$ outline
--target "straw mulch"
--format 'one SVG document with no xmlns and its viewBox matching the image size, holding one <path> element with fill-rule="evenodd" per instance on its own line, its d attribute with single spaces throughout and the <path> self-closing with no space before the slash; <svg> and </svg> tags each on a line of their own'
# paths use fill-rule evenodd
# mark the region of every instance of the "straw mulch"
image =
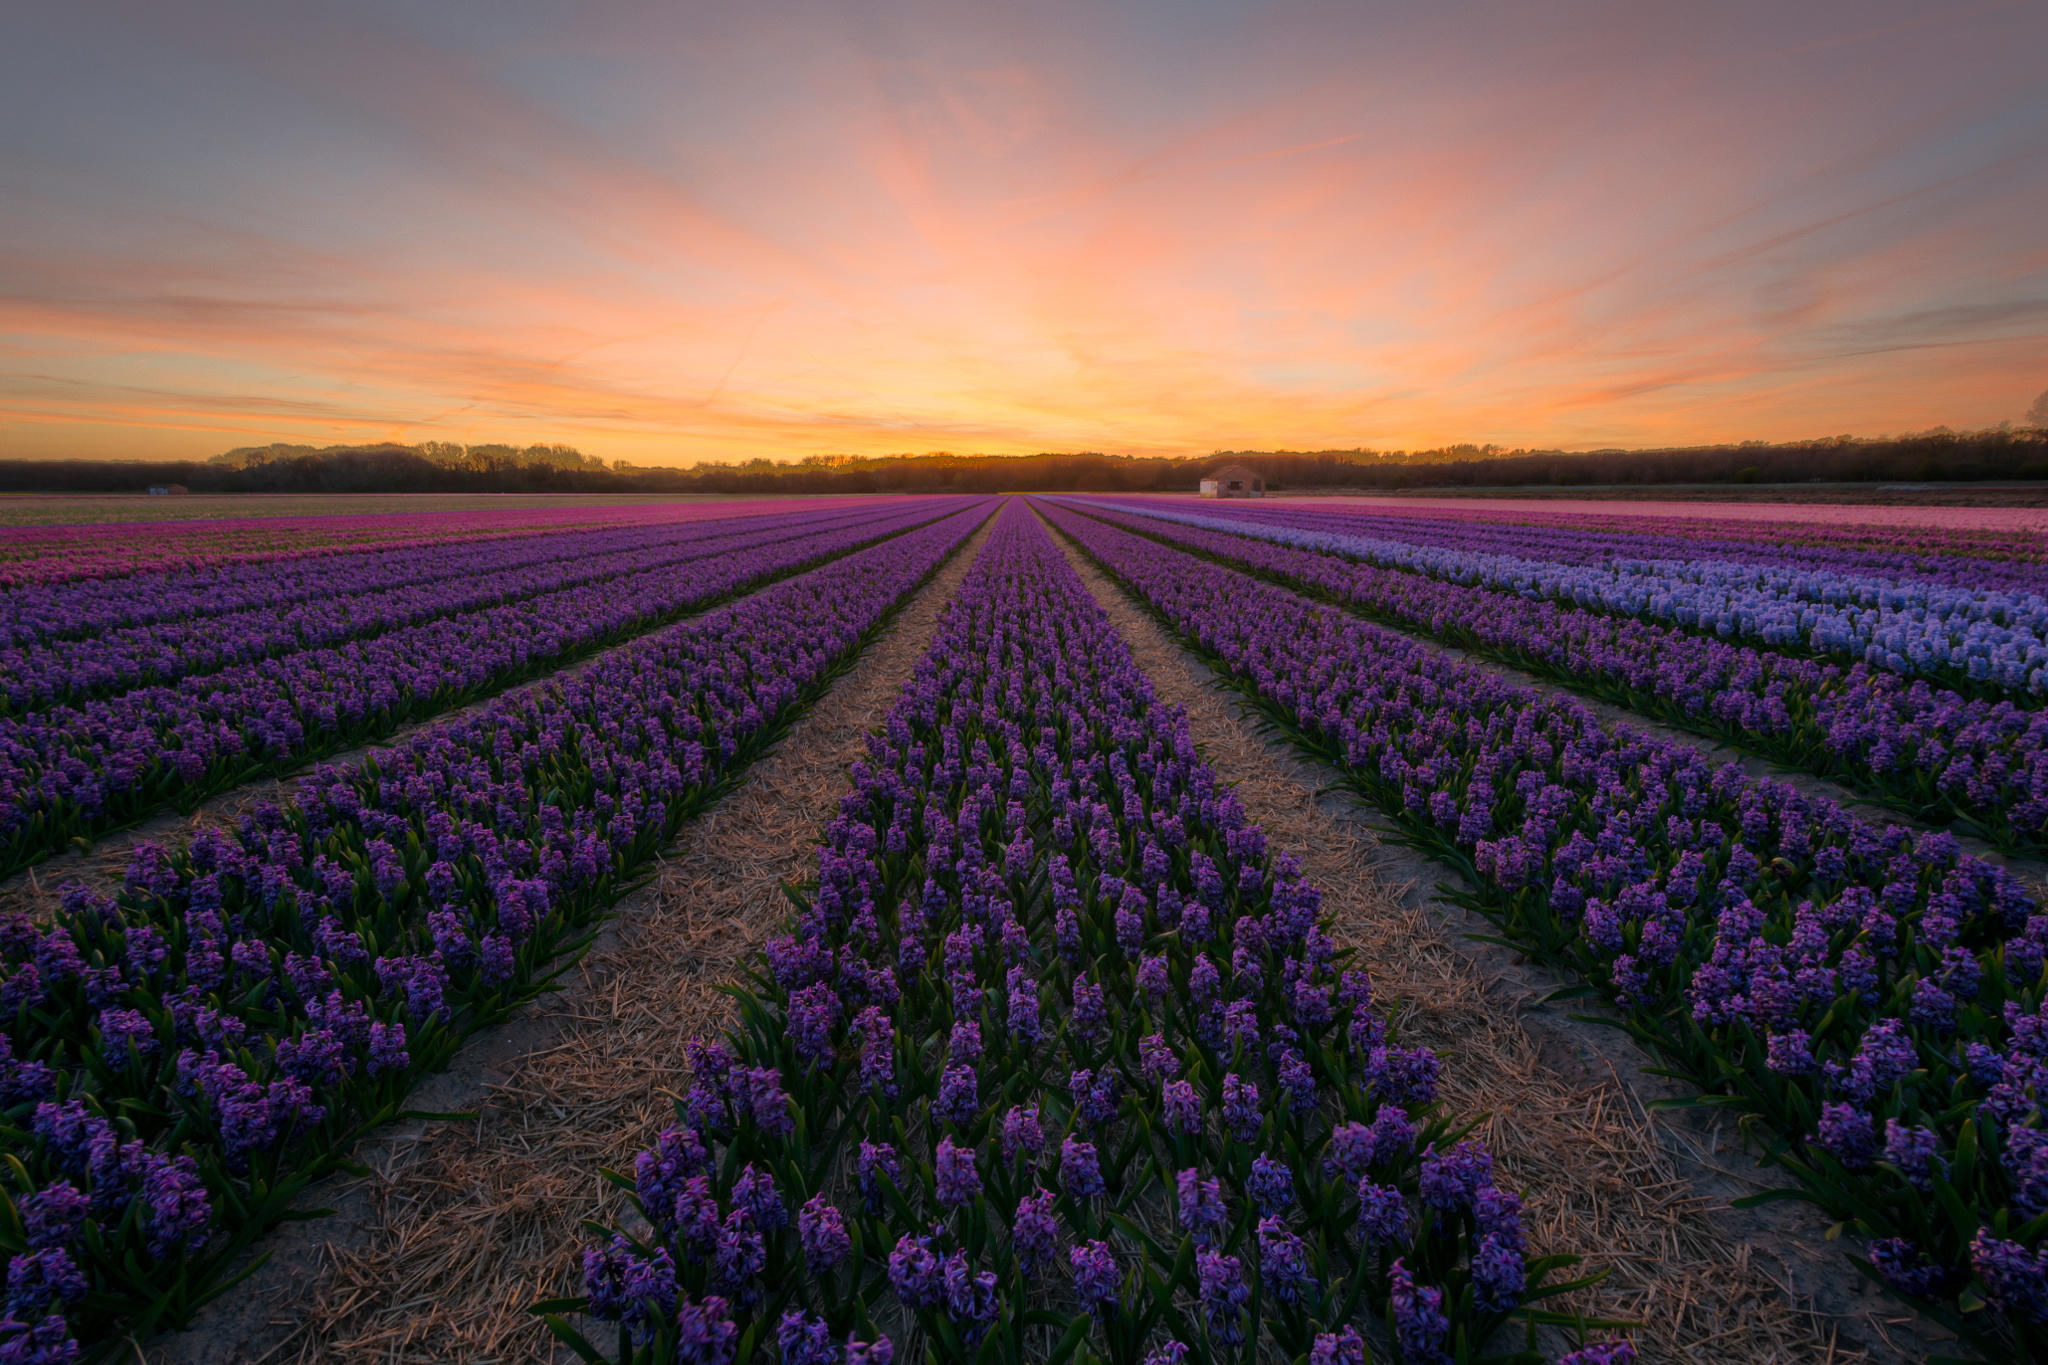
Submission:
<svg viewBox="0 0 2048 1365">
<path fill-rule="evenodd" d="M 1730 1213 L 1717 1184 L 1740 1194 L 1757 1187 L 1753 1165 L 1739 1151 L 1715 1153 L 1696 1135 L 1652 1120 L 1643 1107 L 1645 1087 L 1633 1048 L 1610 1030 L 1564 1021 L 1564 1010 L 1538 1005 L 1539 994 L 1565 983 L 1516 962 L 1513 953 L 1461 937 L 1486 926 L 1414 886 L 1444 880 L 1449 870 L 1383 840 L 1346 797 L 1318 792 L 1336 776 L 1261 735 L 1203 666 L 1061 537 L 1061 544 L 1166 700 L 1186 709 L 1200 749 L 1279 847 L 1292 851 L 1321 890 L 1340 942 L 1356 945 L 1405 1041 L 1430 1046 L 1445 1059 L 1441 1096 L 1453 1114 L 1487 1116 L 1477 1133 L 1497 1157 L 1504 1185 L 1524 1191 L 1534 1251 L 1585 1255 L 1580 1272 L 1607 1270 L 1606 1282 L 1551 1307 L 1640 1323 L 1630 1334 L 1647 1360 L 1715 1362 L 1854 1361 L 1922 1358 L 1907 1312 L 1858 1287 L 1837 1246 L 1788 1235 L 1757 1215 Z M 1790 1284 L 1830 1303 L 1827 1316 L 1794 1301 Z M 1791 1226 L 1810 1234 L 1826 1226 L 1801 1209 Z"/>
<path fill-rule="evenodd" d="M 580 1291 L 580 1219 L 614 1219 L 624 1208 L 599 1168 L 625 1169 L 672 1116 L 688 1038 L 717 1030 L 728 1014 L 720 991 L 789 910 L 779 886 L 814 874 L 817 831 L 834 815 L 848 767 L 924 652 L 943 609 L 988 532 L 983 528 L 731 796 L 687 828 L 650 885 L 623 902 L 613 926 L 578 967 L 567 990 L 534 1007 L 534 1023 L 544 1027 L 530 1051 L 508 1058 L 473 1121 L 430 1125 L 372 1157 L 370 1227 L 329 1244 L 310 1285 L 282 1286 L 274 1343 L 239 1356 L 251 1362 L 502 1362 L 564 1357 L 526 1308 L 542 1298 Z"/>
</svg>

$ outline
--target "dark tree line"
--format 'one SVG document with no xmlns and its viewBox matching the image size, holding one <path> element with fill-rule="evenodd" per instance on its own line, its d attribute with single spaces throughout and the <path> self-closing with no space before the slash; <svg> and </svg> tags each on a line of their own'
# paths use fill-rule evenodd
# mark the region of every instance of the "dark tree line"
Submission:
<svg viewBox="0 0 2048 1365">
<path fill-rule="evenodd" d="M 702 464 L 688 469 L 611 466 L 566 446 L 277 446 L 241 449 L 205 462 L 0 461 L 0 491 L 133 492 L 154 484 L 180 484 L 195 492 L 338 493 L 398 492 L 641 493 L 741 494 L 1046 491 L 1191 491 L 1201 477 L 1227 464 L 1250 464 L 1276 489 L 1341 488 L 1392 490 L 1451 487 L 2048 480 L 2048 429 L 2027 428 L 1875 439 L 1837 438 L 1812 442 L 1576 453 L 1460 446 L 1422 452 L 1324 451 L 1219 451 L 1201 458 L 1142 458 L 1089 453 L 1003 457 L 942 454 L 869 458 L 816 457 L 797 463 Z"/>
</svg>

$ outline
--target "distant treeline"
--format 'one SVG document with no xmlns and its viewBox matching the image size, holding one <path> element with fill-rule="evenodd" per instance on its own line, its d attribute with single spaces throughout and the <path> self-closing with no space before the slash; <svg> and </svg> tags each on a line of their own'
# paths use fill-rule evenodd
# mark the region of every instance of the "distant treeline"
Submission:
<svg viewBox="0 0 2048 1365">
<path fill-rule="evenodd" d="M 1344 488 L 1391 490 L 1448 487 L 2035 480 L 2048 479 L 2048 428 L 2021 428 L 1958 433 L 1945 430 L 1905 437 L 1575 453 L 1463 445 L 1424 451 L 1219 451 L 1198 458 L 1143 458 L 1087 453 L 1002 457 L 942 453 L 880 457 L 815 456 L 789 465 L 758 459 L 736 464 L 705 463 L 686 469 L 608 465 L 571 447 L 431 444 L 314 447 L 282 445 L 238 449 L 204 462 L 0 461 L 0 491 L 131 492 L 153 485 L 181 485 L 193 492 L 805 493 L 972 492 L 1013 490 L 1192 491 L 1201 477 L 1228 464 L 1250 465 L 1275 489 Z"/>
</svg>

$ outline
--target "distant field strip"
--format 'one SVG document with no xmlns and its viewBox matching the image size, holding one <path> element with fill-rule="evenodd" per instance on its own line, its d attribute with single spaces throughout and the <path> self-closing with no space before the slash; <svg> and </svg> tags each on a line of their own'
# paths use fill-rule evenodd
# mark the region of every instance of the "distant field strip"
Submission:
<svg viewBox="0 0 2048 1365">
<path fill-rule="evenodd" d="M 243 496 L 121 500 L 0 498 L 0 590 L 150 572 L 169 572 L 497 538 L 512 538 L 582 529 L 644 527 L 769 514 L 780 515 L 876 502 L 879 496 L 784 499 L 720 499 L 649 501 L 552 500 L 503 496 L 483 499 L 401 495 L 352 497 L 316 496 L 268 500 Z M 291 514 L 251 511 L 267 505 L 296 508 Z M 148 519 L 145 511 L 170 519 Z"/>
<path fill-rule="evenodd" d="M 932 521 L 964 505 L 955 499 L 879 505 L 868 518 L 789 539 L 774 520 L 757 523 L 757 539 L 708 559 L 688 561 L 449 616 L 335 647 L 305 650 L 110 698 L 0 720 L 0 872 L 27 866 L 79 837 L 89 838 L 168 805 L 186 805 L 260 775 L 287 771 L 309 759 L 380 738 L 399 726 L 530 678 L 740 592 Z"/>
<path fill-rule="evenodd" d="M 301 649 L 331 645 L 459 613 L 875 520 L 874 509 L 797 516 L 770 524 L 742 520 L 580 533 L 320 560 L 308 565 L 272 565 L 231 596 L 212 574 L 137 585 L 157 606 L 150 624 L 113 625 L 100 613 L 79 612 L 45 642 L 0 650 L 0 707 L 17 714 L 59 702 L 79 701 Z"/>
<path fill-rule="evenodd" d="M 1925 821 L 1958 824 L 2015 853 L 2048 854 L 2048 712 L 1970 696 L 1858 664 L 1846 666 L 1708 638 L 1672 626 L 1446 581 L 1325 553 L 1081 503 L 1068 503 L 1096 518 L 1342 605 L 1372 620 L 1473 651 L 1586 694 L 1822 776 Z"/>
<path fill-rule="evenodd" d="M 1490 587 L 1528 598 L 1663 622 L 1702 634 L 1929 679 L 1962 692 L 2035 704 L 2048 695 L 2048 605 L 2036 566 L 2005 566 L 2020 578 L 2012 587 L 1985 586 L 2000 562 L 1956 554 L 1919 557 L 1921 567 L 1907 572 L 1892 556 L 1862 550 L 1828 563 L 1807 563 L 1815 551 L 1791 543 L 1703 550 L 1662 536 L 1643 536 L 1617 549 L 1612 536 L 1546 531 L 1536 547 L 1502 548 L 1536 532 L 1451 518 L 1386 518 L 1375 513 L 1131 498 L 1112 504 L 1149 517 L 1267 539 L 1463 584 Z"/>
</svg>

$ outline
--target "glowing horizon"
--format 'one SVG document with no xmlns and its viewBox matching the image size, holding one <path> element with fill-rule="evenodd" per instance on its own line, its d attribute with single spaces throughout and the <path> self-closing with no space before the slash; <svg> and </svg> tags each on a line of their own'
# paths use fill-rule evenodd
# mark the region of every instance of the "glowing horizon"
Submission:
<svg viewBox="0 0 2048 1365">
<path fill-rule="evenodd" d="M 1575 449 L 1979 427 L 2022 418 L 2048 378 L 2048 110 L 2036 72 L 2048 11 L 2016 3 L 1930 13 L 1924 5 L 1424 7 L 1315 4 L 1239 8 L 1176 4 L 987 10 L 909 3 L 787 7 L 704 19 L 655 6 L 583 8 L 573 22 L 510 6 L 62 6 L 24 14 L 0 63 L 0 109 L 16 134 L 0 152 L 0 456 L 189 457 L 276 441 L 559 441 L 639 464 L 901 452 L 1194 454 L 1226 448 L 1425 448 L 1460 442 Z"/>
</svg>

